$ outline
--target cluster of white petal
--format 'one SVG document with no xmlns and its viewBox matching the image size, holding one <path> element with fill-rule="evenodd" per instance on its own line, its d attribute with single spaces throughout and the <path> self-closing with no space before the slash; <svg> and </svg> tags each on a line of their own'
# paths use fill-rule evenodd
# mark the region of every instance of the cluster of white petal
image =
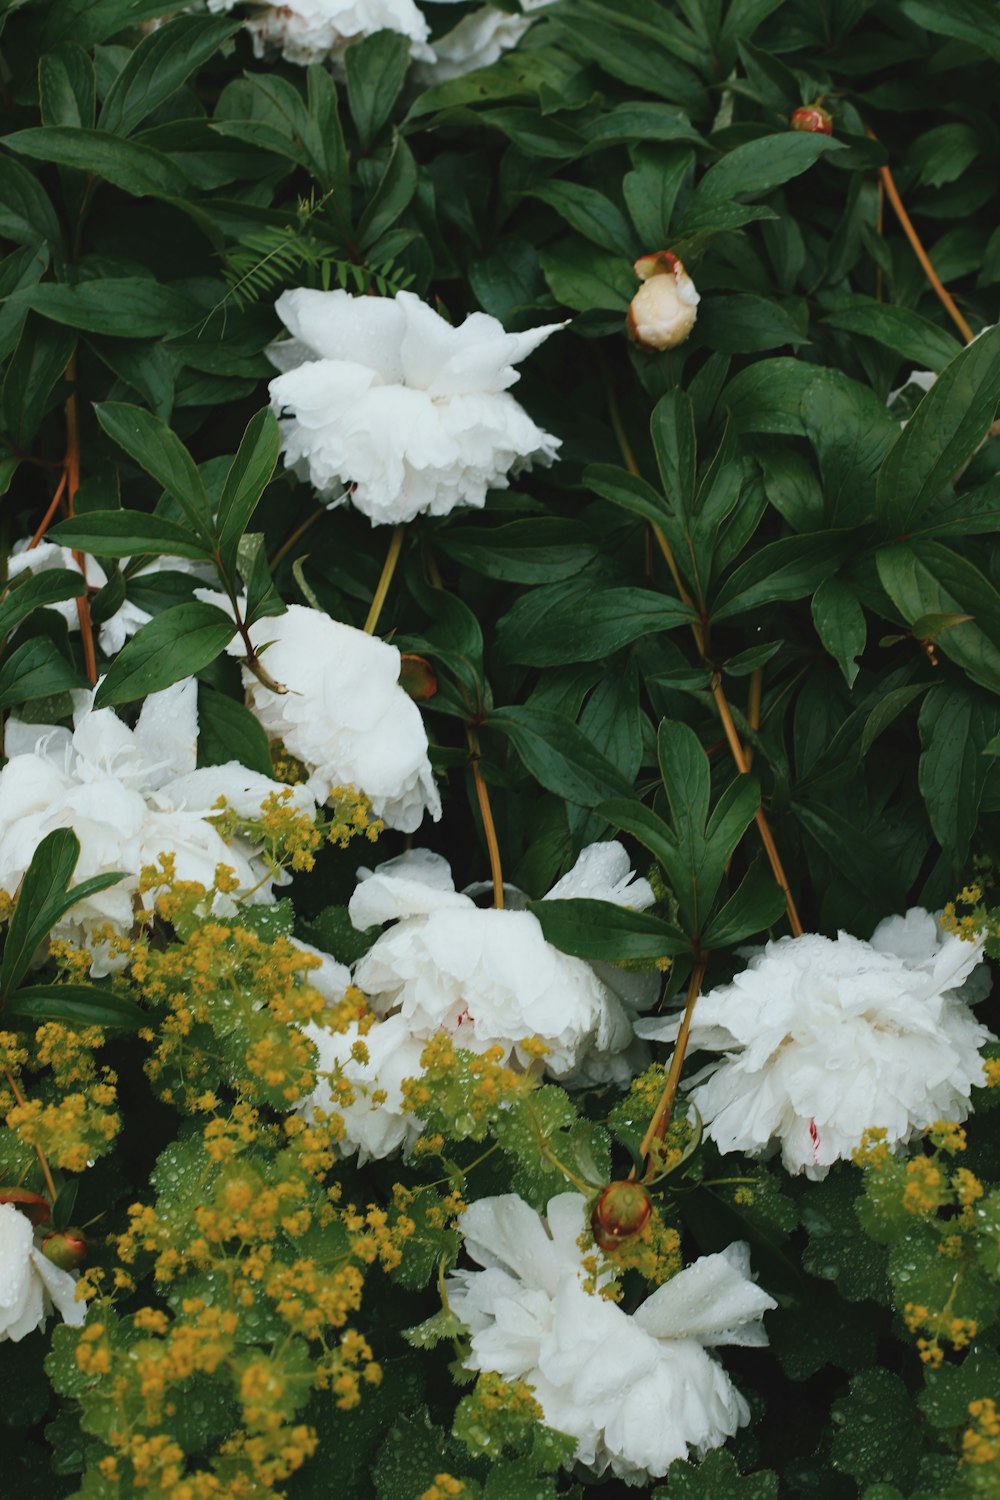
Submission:
<svg viewBox="0 0 1000 1500">
<path fill-rule="evenodd" d="M 427 1038 L 442 1030 L 452 1033 L 464 1048 L 481 1052 L 499 1044 L 525 1068 L 533 1060 L 523 1044 L 539 1037 L 548 1049 L 544 1063 L 550 1075 L 564 1080 L 585 1069 L 586 1082 L 632 1072 L 626 1061 L 635 1036 L 627 1004 L 590 964 L 560 952 L 546 941 L 536 916 L 525 910 L 480 908 L 469 894 L 456 892 L 448 862 L 427 850 L 414 850 L 377 868 L 357 885 L 349 905 L 351 920 L 358 929 L 393 922 L 356 966 L 354 978 L 378 1015 L 400 1014 L 414 1037 Z M 647 882 L 633 877 L 625 851 L 619 844 L 601 844 L 585 849 L 575 870 L 554 888 L 550 896 L 588 895 L 641 909 L 654 901 Z"/>
<path fill-rule="evenodd" d="M 36 574 L 56 569 L 62 569 L 80 572 L 90 589 L 100 589 L 108 582 L 107 575 L 96 558 L 84 554 L 82 567 L 71 549 L 44 540 L 32 548 L 26 538 L 15 544 L 8 562 L 8 577 L 13 578 L 25 572 Z M 119 609 L 99 626 L 98 637 L 101 650 L 108 658 L 116 655 L 130 637 L 151 619 L 151 615 L 129 599 Z M 187 559 L 163 555 L 150 560 L 133 574 L 132 578 L 140 578 L 168 569 L 204 578 L 211 576 L 211 569 Z M 79 630 L 79 618 L 75 599 L 48 606 L 57 611 L 71 630 Z"/>
<path fill-rule="evenodd" d="M 657 1290 L 632 1314 L 585 1288 L 580 1241 L 586 1226 L 586 1199 L 573 1192 L 551 1199 L 545 1220 L 514 1194 L 472 1202 L 460 1221 L 467 1251 L 484 1270 L 458 1270 L 446 1282 L 449 1306 L 471 1332 L 470 1369 L 497 1372 L 510 1381 L 526 1381 L 543 1409 L 545 1425 L 576 1438 L 576 1459 L 601 1474 L 609 1470 L 631 1485 L 663 1476 L 674 1460 L 702 1454 L 726 1441 L 749 1419 L 749 1409 L 719 1361 L 706 1351 L 719 1344 L 766 1345 L 762 1314 L 777 1304 L 750 1279 L 748 1246 L 735 1243 L 722 1253 L 701 1258 Z"/>
<path fill-rule="evenodd" d="M 254 5 L 247 23 L 257 57 L 279 52 L 286 61 L 305 66 L 326 61 L 340 62 L 348 44 L 386 28 L 409 38 L 412 57 L 432 62 L 435 53 L 427 44 L 429 28 L 425 18 L 413 0 L 295 0 L 277 5 Z M 207 0 L 211 12 L 227 12 L 242 4 L 242 0 Z"/>
<path fill-rule="evenodd" d="M 555 458 L 560 442 L 537 426 L 507 390 L 520 377 L 514 367 L 561 325 L 550 325 L 514 335 L 486 313 L 473 313 L 455 328 L 413 293 L 401 292 L 394 298 L 355 297 L 346 292 L 297 289 L 281 294 L 275 309 L 293 337 L 270 346 L 270 359 L 283 373 L 269 383 L 272 403 L 281 416 L 285 460 L 325 498 L 337 500 L 346 484 L 352 503 L 376 523 L 403 523 L 422 513 L 445 515 L 458 506 L 483 507 L 488 489 L 508 487 L 508 474 Z"/>
<path fill-rule="evenodd" d="M 77 903 L 57 924 L 54 935 L 92 948 L 95 973 L 106 972 L 107 954 L 90 940 L 94 929 L 108 923 L 118 934 L 131 931 L 140 872 L 163 852 L 174 855 L 177 877 L 211 886 L 219 863 L 233 868 L 246 899 L 259 904 L 273 899 L 267 868 L 246 839 L 224 840 L 210 821 L 220 797 L 242 818 L 256 818 L 266 797 L 285 788 L 236 762 L 196 769 L 198 726 L 196 680 L 188 679 L 147 697 L 133 730 L 110 709 L 93 710 L 91 692 L 77 694 L 73 729 L 9 720 L 4 738 L 9 760 L 0 773 L 0 889 L 14 894 L 41 839 L 57 828 L 72 828 L 82 846 L 74 878 L 78 882 L 113 871 L 125 871 L 122 881 Z M 314 802 L 304 787 L 292 793 L 295 806 L 312 807 Z"/>
<path fill-rule="evenodd" d="M 469 13 L 449 32 L 435 40 L 433 45 L 434 61 L 419 64 L 416 70 L 418 81 L 430 85 L 442 83 L 491 65 L 505 52 L 516 46 L 536 18 L 532 13 L 547 7 L 554 0 L 521 0 L 521 14 L 505 12 L 488 5 Z"/>
<path fill-rule="evenodd" d="M 358 1154 L 359 1164 L 390 1155 L 401 1147 L 408 1151 L 421 1131 L 421 1123 L 403 1110 L 402 1082 L 419 1074 L 424 1041 L 414 1038 L 403 1016 L 396 1015 L 362 1028 L 356 1020 L 342 1030 L 330 1030 L 311 1022 L 303 1028 L 318 1049 L 317 1087 L 297 1108 L 308 1117 L 317 1109 L 336 1115 L 343 1121 L 344 1135 L 338 1144 L 342 1155 Z M 347 1099 L 331 1090 L 330 1077 L 347 1084 Z"/>
<path fill-rule="evenodd" d="M 10 1340 L 16 1342 L 44 1324 L 53 1304 L 66 1323 L 79 1328 L 86 1318 L 86 1303 L 75 1299 L 76 1277 L 50 1263 L 35 1245 L 32 1224 L 12 1203 L 0 1203 L 0 1341 Z"/>
<path fill-rule="evenodd" d="M 275 692 L 245 667 L 243 675 L 248 705 L 270 738 L 280 741 L 308 769 L 308 787 L 317 802 L 325 802 L 333 788 L 351 786 L 367 795 L 377 816 L 390 827 L 413 833 L 427 811 L 435 821 L 441 816 L 440 800 L 429 763 L 427 734 L 418 708 L 399 684 L 401 657 L 397 647 L 309 608 L 292 604 L 281 616 L 263 618 L 250 626 L 250 638 L 270 677 L 287 691 Z M 235 639 L 228 649 L 232 655 L 242 655 L 242 642 Z"/>
<path fill-rule="evenodd" d="M 918 907 L 880 924 L 869 943 L 842 932 L 834 939 L 812 934 L 770 942 L 735 979 L 698 999 L 690 1035 L 690 1047 L 719 1055 L 697 1079 L 690 1094 L 720 1151 L 758 1153 L 779 1141 L 787 1170 L 821 1180 L 834 1162 L 849 1156 L 869 1128 L 885 1129 L 889 1143 L 903 1144 L 938 1120 L 963 1120 L 969 1112 L 971 1088 L 985 1080 L 980 1048 L 993 1037 L 969 1012 L 969 991 L 959 993 L 983 958 L 982 944 L 944 933 L 933 915 Z M 649 1039 L 674 1040 L 678 1023 L 649 1021 L 637 1027 Z"/>
</svg>

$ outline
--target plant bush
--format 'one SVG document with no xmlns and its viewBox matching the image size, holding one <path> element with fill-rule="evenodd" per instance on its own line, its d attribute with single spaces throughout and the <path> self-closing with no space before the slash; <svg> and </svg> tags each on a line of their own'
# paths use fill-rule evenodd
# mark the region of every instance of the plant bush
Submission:
<svg viewBox="0 0 1000 1500">
<path fill-rule="evenodd" d="M 2 11 L 0 466 L 9 583 L 0 603 L 7 766 L 1 774 L 0 1389 L 5 1492 L 22 1495 L 530 1500 L 639 1493 L 676 1500 L 949 1500 L 1000 1495 L 1000 1049 L 980 955 L 1000 953 L 1000 488 L 998 461 L 1000 235 L 989 218 L 998 129 L 989 109 L 1000 27 L 984 0 L 565 0 L 485 21 L 493 54 L 444 38 L 472 5 L 392 6 L 343 42 L 299 40 L 288 12 L 216 7 L 163 17 L 164 0 L 21 0 Z M 534 1380 L 488 1353 L 490 1319 L 558 1317 L 546 1256 L 580 1263 L 564 1373 Z M 627 322 L 640 256 L 677 256 L 701 299 L 678 312 L 674 259 L 644 263 L 652 299 Z M 698 1333 L 698 1291 L 709 1275 L 731 1281 L 731 1311 Z M 720 1406 L 701 1437 L 676 1412 L 714 1380 Z M 302 344 L 288 355 L 271 414 L 269 347 L 291 327 Z M 681 320 L 655 349 L 645 317 Z M 418 847 L 427 858 L 357 876 Z"/>
</svg>

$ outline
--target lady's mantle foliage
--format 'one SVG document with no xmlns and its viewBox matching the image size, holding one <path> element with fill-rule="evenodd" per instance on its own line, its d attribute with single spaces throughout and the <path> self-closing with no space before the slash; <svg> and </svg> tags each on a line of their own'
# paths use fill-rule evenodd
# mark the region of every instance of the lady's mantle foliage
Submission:
<svg viewBox="0 0 1000 1500">
<path fill-rule="evenodd" d="M 526 1381 L 543 1409 L 545 1424 L 576 1439 L 576 1459 L 601 1474 L 608 1470 L 633 1485 L 664 1475 L 672 1461 L 719 1446 L 750 1418 L 749 1408 L 720 1363 L 705 1350 L 723 1344 L 766 1345 L 762 1314 L 778 1305 L 750 1279 L 748 1246 L 740 1244 L 693 1262 L 628 1314 L 611 1299 L 613 1270 L 584 1267 L 588 1206 L 583 1196 L 571 1192 L 551 1199 L 544 1219 L 514 1194 L 481 1199 L 469 1206 L 461 1220 L 465 1249 L 484 1270 L 458 1270 L 446 1283 L 449 1306 L 472 1334 L 468 1368 L 499 1373 L 508 1381 Z"/>
<path fill-rule="evenodd" d="M 86 1316 L 86 1306 L 83 1300 L 76 1300 L 76 1277 L 50 1262 L 35 1245 L 33 1228 L 28 1218 L 11 1203 L 3 1202 L 0 1206 L 0 1342 L 7 1340 L 17 1342 L 44 1324 L 53 1304 L 65 1322 L 73 1326 L 81 1326 Z"/>
<path fill-rule="evenodd" d="M 630 1076 L 635 1055 L 632 1022 L 622 998 L 585 962 L 562 953 L 545 941 L 537 917 L 524 910 L 480 908 L 469 895 L 456 892 L 448 862 L 426 850 L 415 850 L 382 865 L 360 882 L 350 899 L 350 916 L 359 930 L 392 921 L 356 966 L 354 978 L 379 1015 L 400 1014 L 415 1036 L 429 1037 L 442 1029 L 453 1034 L 463 1048 L 482 1052 L 499 1044 L 525 1067 L 542 1055 L 549 1076 L 565 1079 L 584 1068 L 588 1079 Z M 605 845 L 582 852 L 579 878 L 572 871 L 552 894 L 565 895 L 568 888 L 642 910 L 654 900 L 647 881 L 634 879 L 621 845 Z"/>
<path fill-rule="evenodd" d="M 348 486 L 352 503 L 375 523 L 405 523 L 419 514 L 446 515 L 458 506 L 483 507 L 488 489 L 507 488 L 509 473 L 554 460 L 561 442 L 539 428 L 507 390 L 520 378 L 514 367 L 562 325 L 553 323 L 521 334 L 507 333 L 496 318 L 472 312 L 457 329 L 412 293 L 401 292 L 393 299 L 300 289 L 282 294 L 275 308 L 293 338 L 270 346 L 270 358 L 283 372 L 269 384 L 274 409 L 285 416 L 282 422 L 284 459 L 325 498 L 337 501 Z"/>
<path fill-rule="evenodd" d="M 834 1162 L 850 1157 L 870 1128 L 883 1131 L 890 1144 L 901 1146 L 939 1120 L 963 1121 L 970 1111 L 972 1088 L 986 1081 L 981 1049 L 996 1038 L 970 1014 L 968 993 L 984 955 L 982 938 L 972 941 L 944 932 L 935 918 L 919 907 L 880 923 L 869 943 L 840 932 L 835 940 L 815 933 L 769 942 L 742 973 L 699 999 L 691 1032 L 691 1049 L 722 1054 L 696 1078 L 691 1096 L 720 1151 L 758 1154 L 772 1143 L 780 1144 L 785 1167 L 814 1179 L 824 1178 Z M 638 1029 L 645 1037 L 671 1040 L 677 1033 L 677 1022 L 641 1022 Z"/>
<path fill-rule="evenodd" d="M 250 627 L 250 638 L 271 677 L 284 691 L 265 683 L 247 667 L 243 672 L 248 704 L 270 739 L 280 742 L 306 768 L 308 789 L 321 804 L 338 788 L 355 787 L 369 799 L 376 816 L 392 828 L 412 834 L 427 811 L 435 821 L 441 817 L 441 802 L 429 764 L 427 735 L 418 709 L 399 684 L 401 656 L 396 646 L 295 603 L 279 616 L 266 618 Z M 234 640 L 229 649 L 231 655 L 243 655 L 241 642 Z"/>
<path fill-rule="evenodd" d="M 271 874 L 250 840 L 237 834 L 226 842 L 212 824 L 222 798 L 238 820 L 259 821 L 264 800 L 279 793 L 301 808 L 313 805 L 305 788 L 291 790 L 236 762 L 196 769 L 198 731 L 197 682 L 190 678 L 146 699 L 133 730 L 110 709 L 93 710 L 89 693 L 78 695 L 73 729 L 10 719 L 6 727 L 7 762 L 0 774 L 0 888 L 13 895 L 42 837 L 56 828 L 72 828 L 80 842 L 77 880 L 121 870 L 122 881 L 79 902 L 59 921 L 55 935 L 92 948 L 95 972 L 103 972 L 109 960 L 105 937 L 131 932 L 142 870 L 167 853 L 179 878 L 212 885 L 218 865 L 230 866 L 243 898 L 259 903 L 273 900 Z"/>
</svg>

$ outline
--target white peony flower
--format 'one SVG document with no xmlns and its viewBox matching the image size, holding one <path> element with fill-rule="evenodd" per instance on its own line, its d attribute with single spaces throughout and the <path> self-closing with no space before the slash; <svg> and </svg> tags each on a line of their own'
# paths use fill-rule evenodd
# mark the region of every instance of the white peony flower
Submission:
<svg viewBox="0 0 1000 1500">
<path fill-rule="evenodd" d="M 983 958 L 983 946 L 943 932 L 933 916 L 916 907 L 904 916 L 882 921 L 869 943 L 842 932 L 833 940 L 814 933 L 767 943 L 740 975 L 697 1000 L 689 1046 L 722 1055 L 694 1080 L 691 1096 L 720 1151 L 757 1153 L 780 1141 L 785 1168 L 821 1180 L 835 1161 L 849 1157 L 869 1128 L 885 1129 L 890 1144 L 903 1144 L 938 1120 L 961 1120 L 968 1116 L 971 1086 L 984 1082 L 979 1049 L 993 1036 L 971 1016 L 966 995 L 958 993 Z M 641 1022 L 636 1029 L 649 1039 L 674 1040 L 678 1021 Z"/>
<path fill-rule="evenodd" d="M 419 64 L 416 70 L 418 81 L 426 86 L 445 82 L 491 65 L 505 52 L 516 46 L 536 18 L 530 13 L 546 8 L 554 0 L 521 0 L 522 15 L 509 13 L 488 5 L 468 14 L 450 31 L 434 42 L 435 61 Z"/>
<path fill-rule="evenodd" d="M 347 47 L 354 41 L 383 29 L 391 30 L 411 39 L 411 56 L 431 62 L 435 54 L 427 44 L 430 28 L 414 0 L 295 0 L 292 4 L 256 5 L 247 23 L 256 57 L 279 51 L 286 61 L 304 66 L 329 60 L 339 64 Z M 218 13 L 232 10 L 242 0 L 208 0 L 208 10 Z"/>
<path fill-rule="evenodd" d="M 346 1132 L 338 1144 L 342 1155 L 358 1153 L 359 1166 L 371 1159 L 382 1159 L 402 1147 L 408 1150 L 421 1132 L 421 1123 L 403 1111 L 402 1080 L 419 1075 L 424 1042 L 413 1037 L 405 1020 L 399 1015 L 375 1022 L 363 1031 L 356 1020 L 343 1031 L 332 1031 L 311 1023 L 302 1028 L 318 1049 L 318 1079 L 315 1091 L 297 1106 L 299 1112 L 309 1117 L 317 1109 L 340 1116 Z M 348 1085 L 349 1103 L 331 1088 L 329 1078 L 328 1074 Z M 351 1054 L 354 1048 L 363 1048 L 364 1062 Z"/>
<path fill-rule="evenodd" d="M 634 264 L 635 275 L 643 282 L 631 301 L 627 319 L 628 331 L 634 342 L 647 349 L 662 350 L 674 348 L 687 339 L 695 323 L 700 297 L 682 262 L 668 250 L 641 257 Z"/>
<path fill-rule="evenodd" d="M 391 827 L 408 833 L 416 830 L 425 812 L 439 820 L 442 808 L 429 763 L 427 734 L 418 708 L 399 684 L 401 657 L 397 647 L 310 608 L 292 605 L 281 616 L 262 618 L 250 627 L 249 636 L 269 675 L 288 690 L 276 693 L 245 668 L 243 674 L 249 706 L 271 739 L 278 739 L 309 771 L 308 787 L 317 802 L 324 803 L 334 788 L 351 786 L 368 796 L 376 815 Z M 243 655 L 243 643 L 236 638 L 229 647 L 230 655 Z"/>
<path fill-rule="evenodd" d="M 586 1081 L 618 1075 L 634 1034 L 628 1011 L 612 988 L 586 962 L 562 953 L 546 941 L 536 916 L 524 910 L 479 908 L 469 895 L 456 892 L 446 860 L 423 849 L 383 864 L 358 884 L 349 903 L 350 920 L 360 929 L 394 921 L 356 966 L 355 979 L 379 1014 L 401 1013 L 413 1035 L 426 1038 L 441 1030 L 453 1033 L 461 1046 L 479 1052 L 501 1043 L 523 1067 L 533 1061 L 523 1044 L 538 1036 L 547 1044 L 546 1070 L 562 1079 L 586 1067 Z M 648 906 L 654 897 L 646 881 L 633 880 L 622 846 L 609 844 L 585 849 L 574 872 L 591 894 Z M 550 894 L 567 895 L 567 877 Z M 599 879 L 597 866 L 604 866 L 604 885 Z"/>
<path fill-rule="evenodd" d="M 131 931 L 140 872 L 163 852 L 174 854 L 178 878 L 212 884 L 219 863 L 234 867 L 240 886 L 254 903 L 272 901 L 272 881 L 250 843 L 240 836 L 226 843 L 209 820 L 221 795 L 242 818 L 256 817 L 267 795 L 287 789 L 236 762 L 196 770 L 197 722 L 197 681 L 190 679 L 148 696 L 132 730 L 110 709 L 93 710 L 91 693 L 78 693 L 73 729 L 24 723 L 11 717 L 6 730 L 7 764 L 0 773 L 0 888 L 13 895 L 41 839 L 55 828 L 72 827 L 82 846 L 74 878 L 77 883 L 99 874 L 123 870 L 126 878 L 74 905 L 54 929 L 55 936 L 92 948 L 95 974 L 107 972 L 108 957 L 90 940 L 94 929 L 107 923 L 119 934 Z M 314 802 L 305 789 L 294 789 L 294 804 L 311 808 Z"/>
<path fill-rule="evenodd" d="M 78 1328 L 86 1319 L 86 1304 L 75 1297 L 76 1277 L 54 1265 L 35 1246 L 32 1226 L 28 1218 L 10 1203 L 0 1203 L 0 1341 L 9 1340 L 17 1342 L 44 1324 L 53 1304 L 66 1323 Z"/>
<path fill-rule="evenodd" d="M 489 488 L 507 488 L 508 474 L 555 458 L 560 441 L 538 428 L 507 389 L 520 378 L 514 367 L 562 324 L 509 335 L 495 318 L 476 312 L 455 328 L 415 295 L 404 291 L 392 299 L 299 289 L 282 293 L 275 310 L 294 337 L 271 346 L 269 356 L 282 373 L 269 384 L 272 401 L 282 420 L 285 459 L 324 497 L 337 500 L 347 484 L 353 504 L 377 523 L 405 523 L 421 513 L 444 515 L 461 505 L 482 508 Z"/>
<path fill-rule="evenodd" d="M 90 590 L 102 589 L 108 581 L 106 572 L 94 557 L 84 553 L 82 568 L 71 549 L 44 540 L 32 549 L 26 537 L 15 543 L 8 561 L 8 577 L 13 578 L 26 571 L 36 574 L 54 569 L 63 569 L 80 572 Z M 109 658 L 117 655 L 127 640 L 153 617 L 127 598 L 117 611 L 98 627 L 98 640 L 102 652 Z M 153 558 L 131 575 L 131 579 L 140 578 L 168 569 L 207 579 L 215 575 L 211 566 L 184 558 L 164 555 Z M 71 630 L 79 630 L 79 615 L 75 599 L 46 606 L 58 612 Z M 130 559 L 122 559 L 122 566 L 126 566 Z"/>
<path fill-rule="evenodd" d="M 330 955 L 308 943 L 293 937 L 289 940 L 294 948 L 303 953 L 320 960 L 319 967 L 303 971 L 303 981 L 320 994 L 328 1008 L 339 1004 L 351 982 L 350 970 Z"/>
<path fill-rule="evenodd" d="M 673 1461 L 720 1446 L 749 1419 L 749 1409 L 720 1363 L 706 1350 L 722 1343 L 763 1346 L 768 1341 L 760 1319 L 777 1304 L 750 1279 L 748 1246 L 740 1243 L 695 1262 L 663 1285 L 632 1314 L 585 1288 L 580 1237 L 586 1227 L 586 1199 L 570 1192 L 550 1199 L 545 1220 L 514 1194 L 472 1202 L 460 1220 L 467 1252 L 484 1270 L 458 1270 L 445 1281 L 449 1306 L 471 1332 L 470 1369 L 497 1372 L 509 1381 L 526 1381 L 543 1409 L 545 1425 L 576 1438 L 576 1460 L 602 1474 L 609 1469 L 628 1484 L 642 1484 L 663 1476 Z"/>
</svg>

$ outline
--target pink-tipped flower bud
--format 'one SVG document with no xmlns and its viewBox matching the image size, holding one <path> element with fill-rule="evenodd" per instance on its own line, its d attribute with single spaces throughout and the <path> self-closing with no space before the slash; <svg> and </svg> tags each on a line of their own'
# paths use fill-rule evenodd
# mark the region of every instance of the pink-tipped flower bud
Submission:
<svg viewBox="0 0 1000 1500">
<path fill-rule="evenodd" d="M 70 1227 L 63 1231 L 53 1231 L 42 1239 L 41 1252 L 51 1263 L 63 1270 L 70 1271 L 77 1269 L 86 1258 L 88 1246 L 81 1229 Z"/>
<path fill-rule="evenodd" d="M 652 1207 L 648 1192 L 640 1184 L 630 1181 L 617 1181 L 605 1188 L 598 1199 L 591 1217 L 591 1226 L 595 1242 L 601 1250 L 610 1251 L 642 1231 L 650 1216 Z"/>
<path fill-rule="evenodd" d="M 643 284 L 632 299 L 629 309 L 627 323 L 629 335 L 640 347 L 652 350 L 663 350 L 676 347 L 688 337 L 694 325 L 700 298 L 680 259 L 667 250 L 641 257 L 634 264 L 635 273 Z"/>
<path fill-rule="evenodd" d="M 0 1204 L 11 1203 L 28 1217 L 34 1226 L 38 1226 L 48 1221 L 51 1216 L 51 1207 L 49 1201 L 39 1194 L 23 1188 L 14 1186 L 5 1186 L 0 1191 Z"/>
<path fill-rule="evenodd" d="M 818 105 L 802 106 L 795 110 L 790 117 L 790 124 L 792 129 L 799 131 L 829 135 L 833 135 L 833 124 L 831 115 Z"/>
</svg>

